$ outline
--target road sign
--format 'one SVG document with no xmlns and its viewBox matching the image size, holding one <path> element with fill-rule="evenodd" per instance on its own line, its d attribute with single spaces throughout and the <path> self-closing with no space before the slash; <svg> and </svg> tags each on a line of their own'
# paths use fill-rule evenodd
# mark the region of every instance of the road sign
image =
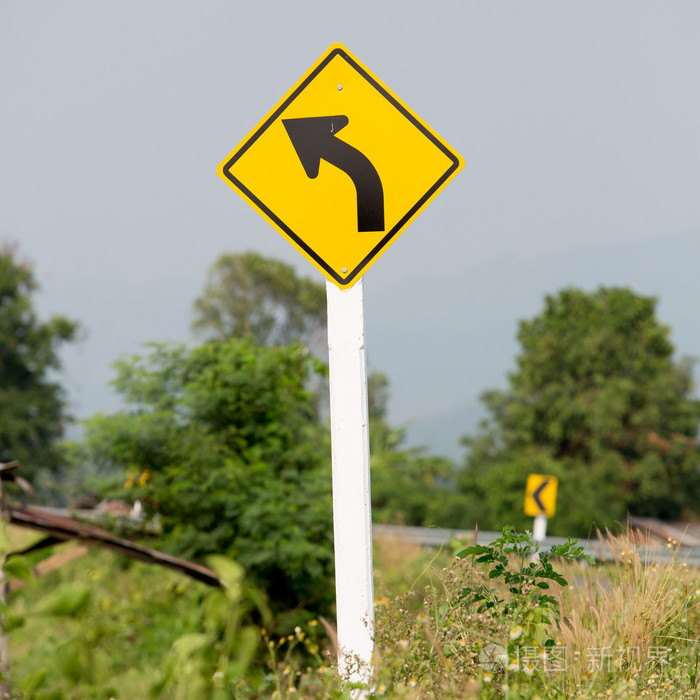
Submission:
<svg viewBox="0 0 700 700">
<path fill-rule="evenodd" d="M 524 509 L 524 514 L 533 517 L 542 516 L 551 517 L 555 514 L 555 509 L 558 481 L 557 477 L 548 475 L 534 474 L 530 474 L 527 479 Z"/>
<path fill-rule="evenodd" d="M 352 286 L 463 167 L 463 159 L 440 137 L 343 46 L 335 43 L 326 51 L 219 166 L 218 173 L 327 278 L 342 289 Z"/>
</svg>

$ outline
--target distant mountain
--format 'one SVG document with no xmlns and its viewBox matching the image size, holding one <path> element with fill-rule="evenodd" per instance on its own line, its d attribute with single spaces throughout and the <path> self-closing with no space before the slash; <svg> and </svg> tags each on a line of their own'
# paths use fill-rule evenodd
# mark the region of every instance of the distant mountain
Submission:
<svg viewBox="0 0 700 700">
<path fill-rule="evenodd" d="M 467 434 L 473 434 L 484 415 L 483 407 L 478 403 L 474 402 L 444 413 L 426 417 L 406 425 L 406 444 L 413 446 L 425 446 L 427 453 L 447 457 L 459 465 L 463 462 L 466 452 L 466 448 L 460 444 L 460 438 Z"/>
<path fill-rule="evenodd" d="M 569 285 L 591 290 L 601 286 L 627 286 L 641 294 L 658 296 L 658 318 L 672 329 L 671 339 L 679 356 L 700 356 L 700 232 L 607 248 L 574 248 L 544 258 L 527 260 L 506 256 L 469 270 L 467 275 L 417 277 L 413 282 L 378 290 L 366 306 L 368 355 L 371 368 L 385 372 L 390 380 L 389 419 L 395 424 L 409 425 L 408 437 L 411 444 L 425 444 L 431 452 L 461 459 L 465 450 L 458 445 L 461 435 L 474 430 L 481 415 L 478 397 L 487 388 L 507 386 L 507 372 L 513 369 L 518 346 L 516 339 L 518 321 L 541 312 L 544 296 Z"/>
</svg>

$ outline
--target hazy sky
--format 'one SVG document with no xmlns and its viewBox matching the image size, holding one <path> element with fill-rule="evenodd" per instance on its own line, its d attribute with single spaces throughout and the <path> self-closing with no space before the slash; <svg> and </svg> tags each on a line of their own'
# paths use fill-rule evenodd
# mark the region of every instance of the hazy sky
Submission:
<svg viewBox="0 0 700 700">
<path fill-rule="evenodd" d="M 0 239 L 19 242 L 21 252 L 36 264 L 42 314 L 60 312 L 83 322 L 86 340 L 66 353 L 65 381 L 76 414 L 82 417 L 117 405 L 107 389 L 111 361 L 151 340 L 188 339 L 192 302 L 202 288 L 208 266 L 223 252 L 256 251 L 285 260 L 321 282 L 322 278 L 286 241 L 216 176 L 216 166 L 331 43 L 342 42 L 466 159 L 465 168 L 364 278 L 369 366 L 387 372 L 392 382 L 391 418 L 400 422 L 435 420 L 475 405 L 481 389 L 503 383 L 513 361 L 516 320 L 541 309 L 543 295 L 566 285 L 631 284 L 640 292 L 659 295 L 661 319 L 673 326 L 675 343 L 682 354 L 700 354 L 699 287 L 694 269 L 700 250 L 700 5 L 696 2 L 456 2 L 187 2 L 12 1 L 0 3 Z"/>
</svg>

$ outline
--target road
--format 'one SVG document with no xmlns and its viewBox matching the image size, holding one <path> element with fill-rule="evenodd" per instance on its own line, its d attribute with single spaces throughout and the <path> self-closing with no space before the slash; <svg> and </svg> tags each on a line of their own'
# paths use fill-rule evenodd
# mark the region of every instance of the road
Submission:
<svg viewBox="0 0 700 700">
<path fill-rule="evenodd" d="M 452 542 L 463 541 L 467 544 L 473 543 L 474 530 L 462 530 L 373 524 L 373 536 L 385 539 L 395 539 L 406 542 L 413 542 L 430 547 L 449 547 Z M 663 563 L 675 560 L 694 566 L 700 566 L 700 547 L 682 547 L 673 543 L 653 542 L 649 541 L 645 546 L 635 546 L 636 555 L 644 562 L 654 562 Z M 630 552 L 617 551 L 611 541 L 595 540 L 579 540 L 585 553 L 598 561 L 624 560 L 630 557 Z M 478 543 L 486 544 L 500 537 L 501 532 L 485 531 L 478 531 Z M 561 537 L 553 537 L 547 536 L 542 543 L 542 548 L 547 549 L 554 545 L 564 544 L 568 539 Z"/>
</svg>

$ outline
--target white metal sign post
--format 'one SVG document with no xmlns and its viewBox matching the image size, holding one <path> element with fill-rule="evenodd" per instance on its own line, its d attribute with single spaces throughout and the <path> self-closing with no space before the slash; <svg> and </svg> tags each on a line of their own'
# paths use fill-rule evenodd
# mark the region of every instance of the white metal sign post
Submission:
<svg viewBox="0 0 700 700">
<path fill-rule="evenodd" d="M 367 383 L 365 363 L 362 276 L 463 167 L 463 159 L 344 46 L 335 43 L 320 57 L 219 166 L 218 174 L 326 277 L 327 285 L 337 616 L 340 673 L 354 683 L 370 684 L 373 643 L 373 594 Z"/>
<path fill-rule="evenodd" d="M 547 515 L 538 515 L 534 517 L 533 528 L 533 540 L 541 543 L 545 540 L 546 536 L 547 528 Z"/>
<path fill-rule="evenodd" d="M 362 278 L 353 287 L 343 290 L 327 281 L 328 328 L 332 454 L 336 595 L 340 674 L 352 683 L 369 684 L 371 679 L 374 611 L 368 417 L 367 384 L 366 376 Z"/>
</svg>

